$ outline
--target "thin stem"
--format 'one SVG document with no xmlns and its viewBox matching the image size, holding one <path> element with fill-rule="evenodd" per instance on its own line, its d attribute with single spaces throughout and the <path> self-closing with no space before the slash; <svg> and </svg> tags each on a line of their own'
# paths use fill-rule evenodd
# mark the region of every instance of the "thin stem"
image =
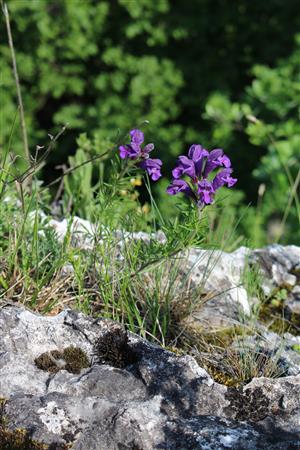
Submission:
<svg viewBox="0 0 300 450">
<path fill-rule="evenodd" d="M 28 144 L 27 133 L 24 112 L 20 83 L 17 68 L 16 58 L 14 48 L 13 41 L 10 24 L 8 9 L 6 4 L 1 0 L 1 4 L 2 8 L 5 18 L 9 45 L 11 53 L 13 67 L 13 71 L 15 80 L 19 109 L 20 119 L 22 134 L 24 150 L 25 157 L 27 158 L 28 162 L 30 162 L 30 154 Z"/>
<path fill-rule="evenodd" d="M 281 226 L 284 226 L 291 208 L 292 202 L 294 199 L 298 217 L 298 220 L 300 220 L 300 204 L 297 189 L 300 180 L 299 177 L 300 170 L 298 173 L 295 181 L 293 178 L 289 168 L 287 164 L 283 160 L 277 147 L 276 142 L 272 135 L 269 132 L 268 137 L 276 152 L 280 163 L 284 169 L 286 173 L 290 186 L 290 191 L 289 200 L 285 209 L 283 217 L 281 221 Z M 278 243 L 284 231 L 282 229 L 277 237 L 276 243 L 277 241 Z"/>
<path fill-rule="evenodd" d="M 61 181 L 64 177 L 68 175 L 74 171 L 84 166 L 89 163 L 93 162 L 101 158 L 102 158 L 112 150 L 110 149 L 108 150 L 107 150 L 101 154 L 93 157 L 75 166 L 71 167 L 68 169 L 64 170 L 63 174 L 55 179 L 42 189 L 42 190 L 46 189 L 55 184 L 56 184 Z"/>
<path fill-rule="evenodd" d="M 64 171 L 62 175 L 58 177 L 41 189 L 41 192 L 46 189 L 60 182 L 64 179 L 64 177 L 68 175 L 74 171 L 86 165 L 102 158 L 114 150 L 118 146 L 120 142 L 117 142 L 110 148 L 106 150 L 102 153 L 93 157 L 90 158 L 75 166 L 69 168 L 65 170 Z M 127 165 L 126 165 L 124 170 L 123 168 L 122 176 L 125 174 L 127 169 Z M 52 142 L 54 142 L 58 138 L 60 134 L 54 138 Z M 116 180 L 119 180 L 121 176 L 119 175 Z M 122 140 L 127 134 L 126 132 L 126 135 L 122 136 Z M 65 130 L 63 129 L 62 133 Z"/>
<path fill-rule="evenodd" d="M 279 229 L 282 230 L 285 225 L 288 215 L 294 198 L 297 206 L 298 206 L 296 199 L 297 199 L 296 195 L 299 183 L 300 183 L 300 170 L 299 170 L 293 186 L 292 187 L 289 197 L 286 209 L 285 210 L 284 215 L 281 221 Z M 282 231 L 281 231 L 277 238 L 276 242 L 278 242 L 281 237 L 282 233 Z M 300 219 L 299 208 L 297 208 L 299 223 Z"/>
<path fill-rule="evenodd" d="M 16 112 L 13 121 L 9 137 L 8 144 L 6 150 L 4 150 L 4 156 L 3 161 L 1 158 L 0 166 L 1 164 L 0 177 L 0 201 L 1 201 L 4 195 L 6 185 L 5 185 L 7 177 L 10 176 L 10 172 L 6 170 L 6 164 L 7 158 L 9 154 L 11 146 L 11 142 L 13 134 L 17 116 L 17 110 Z"/>
<path fill-rule="evenodd" d="M 64 132 L 66 128 L 66 126 L 64 126 L 60 132 L 53 138 L 52 138 L 50 143 L 46 150 L 44 155 L 37 161 L 34 161 L 34 162 L 26 171 L 10 180 L 6 182 L 7 186 L 9 184 L 15 183 L 13 182 L 17 181 L 20 183 L 23 183 L 27 178 L 32 176 L 41 165 L 48 155 L 53 148 L 55 143 Z"/>
<path fill-rule="evenodd" d="M 162 225 L 166 224 L 165 223 L 159 208 L 152 194 L 150 181 L 149 178 L 147 171 L 144 178 L 145 182 L 145 185 L 149 195 L 151 204 L 151 210 L 156 211 L 156 212 L 158 215 Z M 153 219 L 155 231 L 156 231 L 156 227 L 155 212 L 153 215 Z"/>
</svg>

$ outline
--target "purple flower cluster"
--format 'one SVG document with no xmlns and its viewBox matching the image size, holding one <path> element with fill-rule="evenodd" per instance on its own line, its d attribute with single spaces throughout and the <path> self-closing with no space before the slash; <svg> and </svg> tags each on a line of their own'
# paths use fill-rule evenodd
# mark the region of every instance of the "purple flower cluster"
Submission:
<svg viewBox="0 0 300 450">
<path fill-rule="evenodd" d="M 150 143 L 142 148 L 141 146 L 144 141 L 144 136 L 143 132 L 137 129 L 130 130 L 131 144 L 126 144 L 119 147 L 120 153 L 120 158 L 125 159 L 137 160 L 138 166 L 147 171 L 150 176 L 152 180 L 157 181 L 161 176 L 161 171 L 162 161 L 159 159 L 153 159 L 149 158 L 149 154 L 154 148 L 154 144 Z"/>
<path fill-rule="evenodd" d="M 225 155 L 222 149 L 215 149 L 210 152 L 205 149 L 200 145 L 195 144 L 190 147 L 188 152 L 188 156 L 179 156 L 177 166 L 172 170 L 173 179 L 166 192 L 171 195 L 175 195 L 182 192 L 189 197 L 201 208 L 212 203 L 216 192 L 219 188 L 225 185 L 232 187 L 238 180 L 230 175 L 233 171 L 229 157 Z M 132 129 L 130 133 L 131 140 L 130 144 L 126 144 L 119 147 L 120 153 L 120 157 L 123 159 L 135 160 L 137 165 L 141 168 L 147 171 L 151 178 L 155 181 L 161 177 L 161 171 L 162 161 L 159 159 L 152 159 L 148 156 L 154 148 L 154 144 L 150 143 L 141 148 L 144 141 L 144 136 L 143 132 L 137 129 Z M 217 172 L 213 178 L 210 174 L 217 169 Z M 188 181 L 182 178 L 188 176 Z"/>
<path fill-rule="evenodd" d="M 237 179 L 231 177 L 232 170 L 230 158 L 225 155 L 222 149 L 215 149 L 209 152 L 200 145 L 195 144 L 190 147 L 188 156 L 180 156 L 178 160 L 178 165 L 172 170 L 173 180 L 167 189 L 167 193 L 171 195 L 175 195 L 181 192 L 190 197 L 201 208 L 212 203 L 217 189 L 225 185 L 231 187 L 236 183 Z M 224 168 L 217 173 L 213 179 L 208 179 L 209 175 L 214 169 Z M 189 182 L 181 179 L 184 175 L 189 177 Z"/>
</svg>

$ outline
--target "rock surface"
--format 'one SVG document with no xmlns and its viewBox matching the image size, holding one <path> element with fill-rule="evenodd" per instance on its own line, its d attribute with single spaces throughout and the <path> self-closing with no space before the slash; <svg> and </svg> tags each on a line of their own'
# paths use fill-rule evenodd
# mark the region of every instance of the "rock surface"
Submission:
<svg viewBox="0 0 300 450">
<path fill-rule="evenodd" d="M 300 376 L 290 376 L 273 380 L 264 378 L 254 379 L 242 389 L 228 388 L 215 382 L 190 356 L 179 357 L 132 334 L 127 335 L 119 324 L 101 319 L 94 319 L 69 310 L 52 317 L 41 316 L 21 308 L 7 306 L 0 309 L 0 397 L 6 399 L 2 414 L 8 427 L 12 429 L 25 428 L 32 438 L 58 449 L 61 444 L 70 443 L 73 450 L 100 450 L 205 449 L 209 450 L 222 449 L 300 449 Z M 68 371 L 61 360 L 52 355 L 62 355 L 66 347 L 79 348 L 84 351 L 90 366 L 75 374 Z M 60 370 L 51 372 L 36 366 L 36 359 L 48 351 Z"/>
<path fill-rule="evenodd" d="M 65 219 L 61 221 L 51 219 L 47 222 L 50 227 L 53 228 L 56 233 L 59 242 L 62 242 L 68 233 L 70 233 L 72 245 L 77 248 L 85 250 L 91 250 L 95 245 L 105 241 L 105 238 L 113 234 L 114 238 L 119 242 L 120 249 L 126 240 L 141 240 L 148 244 L 151 240 L 155 240 L 161 243 L 165 242 L 166 238 L 163 232 L 159 231 L 156 233 L 135 232 L 131 233 L 120 230 L 116 230 L 112 232 L 98 225 L 92 223 L 75 215 L 72 221 Z"/>
<path fill-rule="evenodd" d="M 199 310 L 195 309 L 189 319 L 193 324 L 206 329 L 216 329 L 225 328 L 236 323 L 244 317 L 250 316 L 253 308 L 257 303 L 257 299 L 250 296 L 246 289 L 244 275 L 249 268 L 256 268 L 258 275 L 261 290 L 266 300 L 282 290 L 288 294 L 284 304 L 287 316 L 294 314 L 300 317 L 300 247 L 292 246 L 283 246 L 275 244 L 256 250 L 252 250 L 242 247 L 231 253 L 218 251 L 195 249 L 190 250 L 187 257 L 187 269 L 196 285 L 202 284 L 202 294 L 211 297 Z"/>
<path fill-rule="evenodd" d="M 285 288 L 289 290 L 292 290 L 300 279 L 300 248 L 293 245 L 285 246 L 274 244 L 261 249 L 255 250 L 251 253 L 250 260 L 253 263 L 258 263 L 261 269 L 263 276 L 262 288 L 267 296 L 269 295 L 275 290 L 279 288 Z"/>
<path fill-rule="evenodd" d="M 201 306 L 200 310 L 195 309 L 190 318 L 193 322 L 206 329 L 217 329 L 230 326 L 242 315 L 250 315 L 253 302 L 242 283 L 242 276 L 250 250 L 244 247 L 242 247 L 232 253 L 228 253 L 218 250 L 205 250 L 193 248 L 188 251 L 187 258 L 187 267 L 185 270 L 190 272 L 191 278 L 196 286 L 201 286 L 203 296 L 207 296 L 208 300 Z"/>
</svg>

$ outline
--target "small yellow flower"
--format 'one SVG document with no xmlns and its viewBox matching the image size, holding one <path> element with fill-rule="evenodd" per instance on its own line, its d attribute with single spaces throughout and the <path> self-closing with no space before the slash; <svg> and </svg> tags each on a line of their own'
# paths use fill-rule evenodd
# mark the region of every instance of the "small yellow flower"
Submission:
<svg viewBox="0 0 300 450">
<path fill-rule="evenodd" d="M 136 186 L 141 186 L 142 184 L 142 179 L 139 177 L 135 178 L 131 178 L 130 181 L 131 185 L 135 187 Z"/>
<path fill-rule="evenodd" d="M 150 212 L 150 208 L 149 204 L 145 203 L 142 207 L 142 212 L 146 215 Z"/>
</svg>

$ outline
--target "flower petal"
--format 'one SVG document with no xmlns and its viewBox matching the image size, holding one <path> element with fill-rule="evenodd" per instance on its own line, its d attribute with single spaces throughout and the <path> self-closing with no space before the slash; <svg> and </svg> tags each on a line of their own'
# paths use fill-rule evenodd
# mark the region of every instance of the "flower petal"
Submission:
<svg viewBox="0 0 300 450">
<path fill-rule="evenodd" d="M 237 181 L 237 179 L 233 178 L 230 176 L 233 170 L 231 168 L 228 168 L 221 170 L 214 178 L 212 183 L 215 190 L 218 189 L 226 184 L 227 184 L 228 187 L 232 187 Z"/>
<path fill-rule="evenodd" d="M 215 191 L 211 182 L 207 180 L 203 180 L 198 183 L 198 191 L 200 203 L 207 205 L 212 203 L 214 197 Z"/>
<path fill-rule="evenodd" d="M 138 129 L 134 129 L 130 131 L 131 141 L 131 143 L 138 144 L 136 145 L 141 145 L 144 141 L 144 135 L 142 131 Z"/>
<path fill-rule="evenodd" d="M 153 181 L 157 180 L 162 176 L 160 170 L 161 172 L 162 161 L 158 159 L 150 159 L 150 158 L 142 161 L 139 165 L 142 169 L 147 170 L 148 173 Z"/>
<path fill-rule="evenodd" d="M 147 153 L 146 154 L 151 152 L 154 148 L 154 144 L 152 143 L 150 143 L 146 145 L 143 150 L 143 153 Z"/>
<path fill-rule="evenodd" d="M 194 194 L 192 190 L 186 181 L 176 179 L 172 181 L 172 183 L 168 186 L 167 190 L 166 190 L 169 195 L 175 195 L 179 193 L 180 192 L 182 192 L 187 195 L 191 197 L 194 197 Z"/>
</svg>

